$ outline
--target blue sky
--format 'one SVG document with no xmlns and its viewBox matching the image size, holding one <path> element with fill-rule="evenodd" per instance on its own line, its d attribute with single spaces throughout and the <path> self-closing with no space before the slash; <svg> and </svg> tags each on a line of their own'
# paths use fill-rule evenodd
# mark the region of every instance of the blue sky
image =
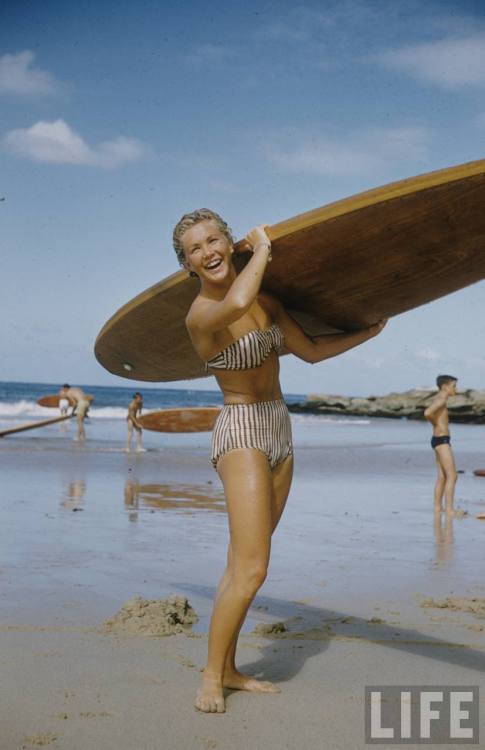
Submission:
<svg viewBox="0 0 485 750">
<path fill-rule="evenodd" d="M 178 268 L 171 244 L 171 229 L 182 213 L 206 205 L 224 215 L 238 237 L 257 223 L 271 223 L 389 181 L 485 157 L 485 7 L 482 2 L 360 2 L 356 0 L 296 4 L 292 2 L 139 2 L 7 2 L 0 12 L 0 146 L 0 278 L 2 363 L 0 379 L 113 384 L 126 383 L 104 371 L 93 357 L 93 342 L 104 321 L 123 303 Z M 282 359 L 282 384 L 286 392 L 368 394 L 432 384 L 438 371 L 458 374 L 461 387 L 485 388 L 484 303 L 485 282 L 393 319 L 380 337 L 336 359 L 311 366 L 290 357 Z M 191 382 L 191 387 L 216 387 L 213 380 Z"/>
</svg>

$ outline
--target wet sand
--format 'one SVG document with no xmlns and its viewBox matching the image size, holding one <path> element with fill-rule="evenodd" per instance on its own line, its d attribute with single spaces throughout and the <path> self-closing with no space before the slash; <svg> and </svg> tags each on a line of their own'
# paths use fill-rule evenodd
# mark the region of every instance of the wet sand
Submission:
<svg viewBox="0 0 485 750">
<path fill-rule="evenodd" d="M 295 479 L 287 509 L 275 535 L 269 577 L 251 609 L 241 640 L 239 663 L 247 672 L 277 681 L 283 693 L 263 696 L 231 692 L 224 717 L 199 714 L 191 705 L 206 655 L 208 621 L 215 586 L 225 561 L 227 524 L 221 487 L 207 460 L 206 438 L 187 446 L 166 442 L 142 455 L 126 455 L 108 440 L 78 446 L 55 435 L 35 440 L 13 440 L 0 444 L 2 564 L 0 570 L 0 649 L 5 690 L 0 710 L 1 750 L 45 745 L 64 750 L 155 748 L 293 748 L 298 747 L 365 748 L 363 705 L 366 684 L 485 685 L 485 619 L 479 606 L 466 608 L 467 601 L 485 599 L 484 524 L 474 517 L 485 510 L 485 480 L 473 476 L 472 470 L 485 462 L 474 446 L 485 445 L 485 428 L 462 429 L 455 448 L 461 473 L 457 491 L 457 505 L 469 514 L 457 519 L 434 518 L 432 511 L 433 462 L 412 431 L 402 444 L 317 427 L 319 437 L 297 429 Z M 157 638 L 105 632 L 102 624 L 132 598 L 158 599 L 175 595 L 187 598 L 199 617 L 189 633 Z M 461 607 L 429 607 L 430 600 L 459 602 Z"/>
</svg>

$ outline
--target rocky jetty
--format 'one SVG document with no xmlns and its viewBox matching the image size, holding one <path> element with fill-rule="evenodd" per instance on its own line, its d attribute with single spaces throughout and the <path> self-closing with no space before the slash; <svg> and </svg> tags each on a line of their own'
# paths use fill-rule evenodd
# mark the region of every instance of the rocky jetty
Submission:
<svg viewBox="0 0 485 750">
<path fill-rule="evenodd" d="M 423 413 L 437 391 L 416 389 L 400 393 L 393 393 L 383 396 L 371 396 L 367 398 L 332 395 L 310 395 L 305 402 L 289 405 L 289 410 L 298 413 L 304 413 L 368 417 L 403 418 L 420 420 L 424 419 Z M 465 423 L 485 424 L 485 390 L 466 390 L 449 399 L 448 404 L 450 422 Z"/>
</svg>

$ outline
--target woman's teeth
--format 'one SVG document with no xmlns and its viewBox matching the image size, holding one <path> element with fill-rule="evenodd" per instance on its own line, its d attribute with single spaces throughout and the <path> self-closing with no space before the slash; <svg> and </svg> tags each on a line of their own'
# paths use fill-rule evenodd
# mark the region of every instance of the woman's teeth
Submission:
<svg viewBox="0 0 485 750">
<path fill-rule="evenodd" d="M 219 266 L 222 261 L 220 259 L 211 262 L 208 264 L 206 266 L 207 269 L 211 270 Z"/>
</svg>

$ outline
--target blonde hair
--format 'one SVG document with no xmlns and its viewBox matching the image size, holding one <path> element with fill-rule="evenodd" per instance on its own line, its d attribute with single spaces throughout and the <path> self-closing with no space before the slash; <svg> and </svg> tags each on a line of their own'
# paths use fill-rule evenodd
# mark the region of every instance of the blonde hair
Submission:
<svg viewBox="0 0 485 750">
<path fill-rule="evenodd" d="M 185 267 L 185 258 L 184 251 L 181 240 L 186 231 L 201 221 L 212 220 L 216 223 L 218 228 L 226 237 L 232 246 L 234 240 L 231 231 L 227 223 L 223 220 L 219 214 L 207 208 L 201 208 L 190 213 L 184 214 L 176 225 L 173 232 L 173 245 L 179 262 L 181 266 Z"/>
</svg>

